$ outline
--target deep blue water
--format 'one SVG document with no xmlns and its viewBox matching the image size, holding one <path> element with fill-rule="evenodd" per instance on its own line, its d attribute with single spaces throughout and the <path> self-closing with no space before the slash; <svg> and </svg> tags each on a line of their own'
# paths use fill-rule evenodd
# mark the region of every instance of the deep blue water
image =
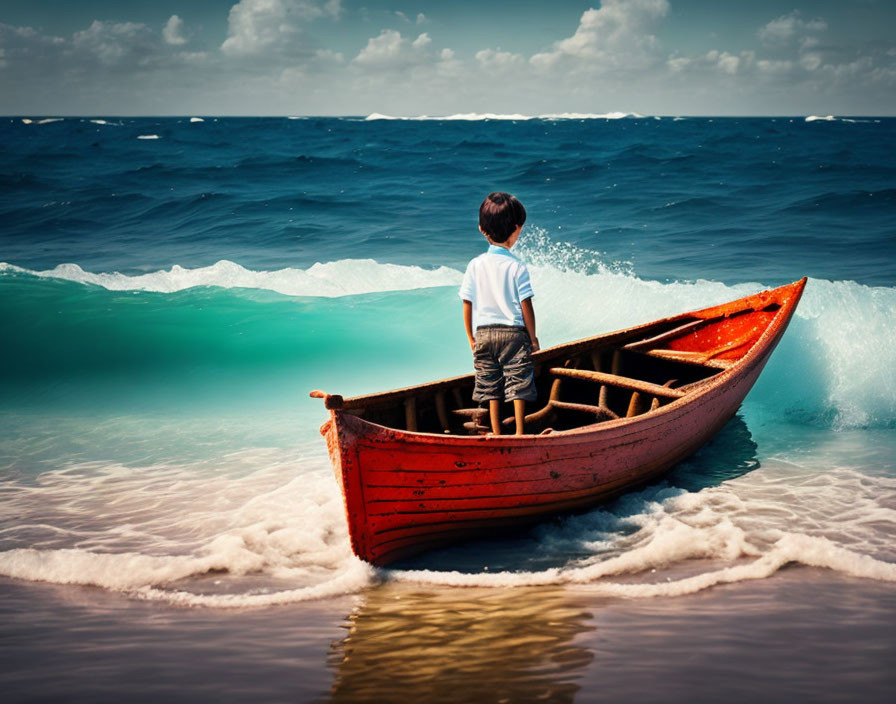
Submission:
<svg viewBox="0 0 896 704">
<path fill-rule="evenodd" d="M 38 126 L 11 119 L 0 121 L 0 260 L 34 270 L 72 261 L 91 271 L 136 273 L 164 268 L 206 266 L 225 258 L 253 270 L 298 267 L 352 257 L 406 264 L 461 266 L 480 249 L 475 214 L 483 196 L 491 190 L 511 190 L 528 206 L 530 225 L 542 228 L 551 238 L 601 253 L 606 262 L 629 262 L 639 277 L 663 281 L 704 278 L 726 282 L 782 283 L 802 276 L 891 286 L 896 278 L 896 119 L 806 122 L 803 118 L 762 118 L 481 121 L 404 121 L 345 119 L 214 119 L 192 123 L 185 119 L 106 119 L 109 125 L 71 118 Z"/>
</svg>

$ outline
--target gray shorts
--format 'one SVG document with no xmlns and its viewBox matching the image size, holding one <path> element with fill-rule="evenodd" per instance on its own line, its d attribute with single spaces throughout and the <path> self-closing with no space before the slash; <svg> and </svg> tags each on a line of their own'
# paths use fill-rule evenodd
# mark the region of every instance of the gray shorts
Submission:
<svg viewBox="0 0 896 704">
<path fill-rule="evenodd" d="M 472 399 L 477 402 L 504 399 L 508 400 L 521 399 L 529 401 L 537 399 L 537 390 L 535 386 L 533 365 L 531 359 L 531 343 L 528 333 L 524 327 L 497 325 L 480 327 L 476 329 L 474 353 L 475 385 Z"/>
</svg>

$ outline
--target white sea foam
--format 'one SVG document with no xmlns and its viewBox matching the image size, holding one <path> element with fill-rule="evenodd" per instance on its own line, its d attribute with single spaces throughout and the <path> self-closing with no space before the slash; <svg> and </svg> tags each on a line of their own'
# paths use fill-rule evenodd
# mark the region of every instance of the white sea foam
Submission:
<svg viewBox="0 0 896 704">
<path fill-rule="evenodd" d="M 55 122 L 61 121 L 65 118 L 46 118 L 40 119 L 22 118 L 22 123 L 27 124 L 35 124 L 40 125 L 47 124 Z"/>
<path fill-rule="evenodd" d="M 0 535 L 11 548 L 0 553 L 0 574 L 18 579 L 94 586 L 176 604 L 227 608 L 281 604 L 355 593 L 383 579 L 430 585 L 507 588 L 546 585 L 570 585 L 605 596 L 640 598 L 689 594 L 720 584 L 767 578 L 791 563 L 828 569 L 851 577 L 896 582 L 896 556 L 891 539 L 896 523 L 896 480 L 835 468 L 820 471 L 779 461 L 724 484 L 692 493 L 660 486 L 633 493 L 612 506 L 543 526 L 537 535 L 540 550 L 592 555 L 564 566 L 542 570 L 464 573 L 427 570 L 376 570 L 350 554 L 342 502 L 322 452 L 294 458 L 280 449 L 245 451 L 194 465 L 134 467 L 85 463 L 42 475 L 36 486 L 5 479 L 2 488 L 10 518 L 0 522 Z"/>
<path fill-rule="evenodd" d="M 365 119 L 366 121 L 381 120 L 408 120 L 415 121 L 438 120 L 472 121 L 489 120 L 505 120 L 520 121 L 537 119 L 552 120 L 589 120 L 594 119 L 615 120 L 629 117 L 636 118 L 641 118 L 645 116 L 632 112 L 584 113 L 551 113 L 535 115 L 487 113 L 461 113 L 443 116 L 430 116 L 426 115 L 414 116 L 394 116 L 377 113 L 371 113 Z"/>
<path fill-rule="evenodd" d="M 890 371 L 896 367 L 896 289 L 810 279 L 797 312 L 769 367 L 764 371 L 751 397 L 779 413 L 790 414 L 842 428 L 892 424 L 896 418 L 896 376 Z M 559 270 L 553 266 L 537 265 L 532 267 L 532 280 L 538 296 L 539 331 L 544 344 L 553 344 L 631 325 L 737 298 L 767 288 L 760 284 L 727 285 L 708 281 L 664 283 L 639 279 L 624 273 L 609 271 L 592 274 Z M 570 300 L 580 301 L 574 307 Z"/>
<path fill-rule="evenodd" d="M 791 326 L 751 396 L 779 413 L 785 413 L 843 428 L 893 424 L 896 419 L 896 376 L 890 371 L 896 367 L 896 288 L 867 286 L 853 282 L 810 279 Z M 534 227 L 518 245 L 520 255 L 531 265 L 542 344 L 556 344 L 731 300 L 768 287 L 760 282 L 731 285 L 706 280 L 667 282 L 641 280 L 626 263 L 605 264 L 605 258 L 594 252 L 548 239 L 544 232 Z"/>
<path fill-rule="evenodd" d="M 197 117 L 191 117 L 189 121 L 191 123 L 201 123 L 205 121 L 203 118 Z"/>
<path fill-rule="evenodd" d="M 11 548 L 0 553 L 0 574 L 26 580 L 98 586 L 148 599 L 163 599 L 174 603 L 215 606 L 251 606 L 299 601 L 353 592 L 371 583 L 375 571 L 352 555 L 348 543 L 341 499 L 325 457 L 296 458 L 284 450 L 262 449 L 242 452 L 199 463 L 135 468 L 112 464 L 82 464 L 42 475 L 37 487 L 8 480 L 3 482 L 5 512 L 18 518 L 14 523 L 0 522 L 0 535 Z"/>
<path fill-rule="evenodd" d="M 605 596 L 640 598 L 690 594 L 716 585 L 770 577 L 786 565 L 793 563 L 823 568 L 854 577 L 896 582 L 896 557 L 889 537 L 896 526 L 896 480 L 870 477 L 848 470 L 835 470 L 800 478 L 797 474 L 783 478 L 768 470 L 760 470 L 718 487 L 664 497 L 664 490 L 650 489 L 627 498 L 629 505 L 640 498 L 644 503 L 643 512 L 620 518 L 600 510 L 568 520 L 573 525 L 546 529 L 548 540 L 552 530 L 568 541 L 578 541 L 581 547 L 591 547 L 597 554 L 572 565 L 535 572 L 459 573 L 424 570 L 390 572 L 390 579 L 414 583 L 464 587 L 497 587 L 571 585 Z M 606 525 L 634 525 L 639 529 L 629 536 L 607 539 Z M 597 542 L 587 540 L 595 525 L 599 526 Z"/>
<path fill-rule="evenodd" d="M 864 120 L 842 117 L 836 117 L 832 115 L 822 116 L 811 115 L 805 118 L 805 122 L 842 122 L 849 123 L 870 122 L 870 120 Z"/>
<path fill-rule="evenodd" d="M 62 264 L 51 270 L 31 271 L 0 262 L 0 272 L 21 272 L 45 278 L 55 278 L 96 285 L 115 291 L 136 290 L 171 293 L 198 286 L 265 289 L 292 296 L 332 297 L 382 291 L 412 289 L 460 284 L 461 272 L 445 267 L 429 270 L 420 267 L 378 263 L 372 260 L 349 260 L 326 263 L 316 263 L 306 270 L 289 268 L 275 271 L 252 271 L 225 259 L 211 266 L 192 269 L 186 269 L 176 265 L 169 269 L 146 274 L 128 275 L 117 273 L 94 273 L 86 271 L 76 264 Z"/>
<path fill-rule="evenodd" d="M 139 135 L 138 134 L 137 139 L 142 140 L 156 140 L 160 138 L 159 135 L 153 134 L 149 134 L 147 135 Z"/>
</svg>

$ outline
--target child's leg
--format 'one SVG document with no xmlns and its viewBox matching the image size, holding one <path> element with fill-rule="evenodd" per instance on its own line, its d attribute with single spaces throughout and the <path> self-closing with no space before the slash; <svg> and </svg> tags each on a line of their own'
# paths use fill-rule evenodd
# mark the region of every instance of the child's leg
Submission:
<svg viewBox="0 0 896 704">
<path fill-rule="evenodd" d="M 490 419 L 493 435 L 501 435 L 500 400 L 490 400 L 489 405 Z"/>
<path fill-rule="evenodd" d="M 524 434 L 525 410 L 525 399 L 514 399 L 513 401 L 516 430 L 516 434 L 520 435 Z"/>
</svg>

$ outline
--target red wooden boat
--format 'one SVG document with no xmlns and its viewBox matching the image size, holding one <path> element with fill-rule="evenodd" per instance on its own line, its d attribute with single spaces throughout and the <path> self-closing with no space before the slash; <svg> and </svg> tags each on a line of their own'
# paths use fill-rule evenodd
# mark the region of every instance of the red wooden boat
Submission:
<svg viewBox="0 0 896 704">
<path fill-rule="evenodd" d="M 557 512 L 579 509 L 615 496 L 652 479 L 701 447 L 733 416 L 784 333 L 804 289 L 806 279 L 724 304 L 540 351 L 534 357 L 539 400 L 531 404 L 524 435 L 485 435 L 486 409 L 477 409 L 471 399 L 473 375 L 349 399 L 315 390 L 310 395 L 323 399 L 331 417 L 321 428 L 344 498 L 352 548 L 357 555 L 377 566 L 443 544 L 533 522 Z M 506 424 L 512 432 L 512 413 L 508 403 Z"/>
</svg>

